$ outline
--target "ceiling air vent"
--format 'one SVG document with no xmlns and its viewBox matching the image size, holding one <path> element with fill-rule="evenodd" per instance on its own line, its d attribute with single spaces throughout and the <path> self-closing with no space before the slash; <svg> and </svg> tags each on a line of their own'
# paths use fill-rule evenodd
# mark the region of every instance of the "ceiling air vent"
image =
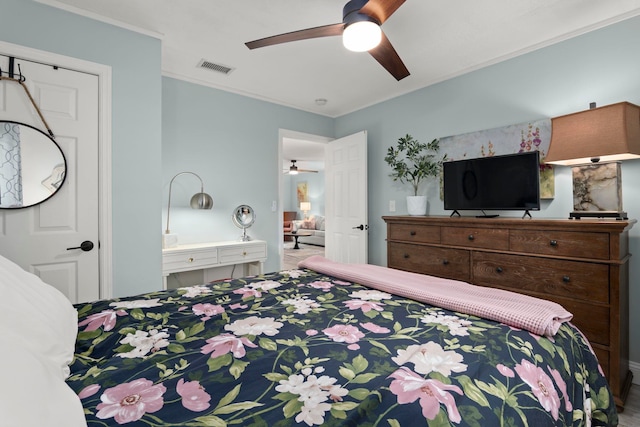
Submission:
<svg viewBox="0 0 640 427">
<path fill-rule="evenodd" d="M 221 73 L 226 75 L 230 73 L 235 69 L 224 65 L 211 62 L 204 59 L 202 59 L 198 65 L 199 68 L 203 68 L 209 70 Z"/>
</svg>

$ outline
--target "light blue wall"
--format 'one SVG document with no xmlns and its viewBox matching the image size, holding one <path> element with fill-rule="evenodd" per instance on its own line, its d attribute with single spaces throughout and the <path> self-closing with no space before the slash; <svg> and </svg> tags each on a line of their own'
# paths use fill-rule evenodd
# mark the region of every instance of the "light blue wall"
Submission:
<svg viewBox="0 0 640 427">
<path fill-rule="evenodd" d="M 316 135 L 333 136 L 333 119 L 170 78 L 163 78 L 162 177 L 164 200 L 168 198 L 168 186 L 172 176 L 183 170 L 195 172 L 203 179 L 206 191 L 214 198 L 214 208 L 210 211 L 194 211 L 187 207 L 190 197 L 198 188 L 198 180 L 184 175 L 174 181 L 170 219 L 171 231 L 178 234 L 180 243 L 191 243 L 207 241 L 236 240 L 241 232 L 231 223 L 231 213 L 240 203 L 253 206 L 257 219 L 247 233 L 253 238 L 268 241 L 268 257 L 264 270 L 273 271 L 280 267 L 278 227 L 282 217 L 271 209 L 273 201 L 279 202 L 278 178 L 282 176 L 281 160 L 278 155 L 279 128 Z M 162 210 L 166 216 L 166 206 Z"/>
<path fill-rule="evenodd" d="M 162 197 L 161 186 L 161 77 L 160 73 L 161 47 L 159 40 L 120 29 L 37 3 L 31 0 L 3 0 L 0 9 L 0 40 L 15 44 L 112 66 L 112 174 L 113 282 L 113 296 L 129 295 L 159 288 L 161 282 L 161 257 L 160 214 Z"/>
<path fill-rule="evenodd" d="M 587 109 L 591 100 L 601 106 L 622 101 L 640 104 L 640 57 L 637 44 L 640 39 L 640 18 L 634 18 L 623 22 L 510 60 L 341 117 L 336 120 L 336 136 L 341 137 L 364 129 L 368 130 L 369 204 L 370 236 L 369 253 L 371 263 L 386 265 L 386 227 L 380 216 L 393 214 L 388 211 L 389 200 L 396 200 L 398 210 L 395 214 L 406 214 L 405 196 L 410 193 L 410 188 L 395 185 L 388 176 L 390 171 L 383 159 L 388 148 L 400 137 L 408 133 L 423 141 L 441 137 L 547 118 Z M 631 259 L 630 285 L 631 329 L 631 360 L 640 361 L 640 312 L 634 308 L 640 305 L 640 223 L 631 230 L 631 252 L 636 255 Z M 534 218 L 565 218 L 572 209 L 571 171 L 569 167 L 556 167 L 556 197 L 551 201 L 544 201 L 541 212 L 533 212 Z M 631 218 L 640 218 L 640 159 L 622 164 L 624 206 Z M 434 182 L 427 189 L 430 214 L 446 214 Z"/>
</svg>

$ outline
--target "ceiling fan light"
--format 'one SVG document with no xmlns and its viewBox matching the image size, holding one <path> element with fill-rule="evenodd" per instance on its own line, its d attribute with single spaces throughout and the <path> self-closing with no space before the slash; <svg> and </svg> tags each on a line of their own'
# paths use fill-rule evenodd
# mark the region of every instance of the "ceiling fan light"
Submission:
<svg viewBox="0 0 640 427">
<path fill-rule="evenodd" d="M 368 51 L 376 47 L 380 43 L 382 36 L 382 32 L 380 26 L 374 22 L 368 21 L 358 21 L 349 25 L 344 29 L 343 36 L 343 45 L 349 50 L 356 52 L 361 52 Z"/>
</svg>

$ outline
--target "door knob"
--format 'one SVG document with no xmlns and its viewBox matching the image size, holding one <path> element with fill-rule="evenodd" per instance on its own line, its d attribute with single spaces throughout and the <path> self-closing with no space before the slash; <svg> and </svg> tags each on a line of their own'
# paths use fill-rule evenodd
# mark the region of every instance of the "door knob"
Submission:
<svg viewBox="0 0 640 427">
<path fill-rule="evenodd" d="M 87 252 L 92 250 L 94 246 L 94 244 L 90 241 L 86 240 L 88 241 L 83 241 L 79 247 L 75 247 L 67 248 L 67 250 L 71 250 L 80 249 L 83 251 Z"/>
<path fill-rule="evenodd" d="M 362 225 L 361 223 L 361 225 L 354 227 L 352 227 L 352 229 L 367 230 L 369 229 L 368 225 Z"/>
</svg>

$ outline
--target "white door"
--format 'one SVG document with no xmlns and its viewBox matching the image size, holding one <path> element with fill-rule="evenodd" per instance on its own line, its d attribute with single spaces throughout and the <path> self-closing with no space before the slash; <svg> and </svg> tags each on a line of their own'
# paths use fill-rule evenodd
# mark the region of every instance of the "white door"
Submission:
<svg viewBox="0 0 640 427">
<path fill-rule="evenodd" d="M 23 60 L 16 59 L 14 71 L 18 73 L 18 65 L 26 79 L 25 83 L 53 133 L 66 158 L 67 166 L 66 179 L 60 190 L 52 197 L 39 205 L 21 209 L 0 209 L 0 254 L 32 272 L 61 291 L 74 303 L 100 299 L 99 253 L 98 126 L 98 76 Z M 0 84 L 0 119 L 25 123 L 47 132 L 45 126 L 30 102 L 25 91 L 18 83 L 2 80 Z M 79 247 L 84 240 L 93 243 L 94 249 L 87 251 L 66 248 Z M 0 67 L 4 72 L 9 70 L 9 58 L 0 54 Z"/>
<path fill-rule="evenodd" d="M 367 190 L 367 135 L 365 130 L 361 132 L 329 142 L 327 146 L 325 160 L 326 224 L 325 245 L 325 256 L 332 260 L 347 263 L 368 263 L 368 213 Z"/>
</svg>

